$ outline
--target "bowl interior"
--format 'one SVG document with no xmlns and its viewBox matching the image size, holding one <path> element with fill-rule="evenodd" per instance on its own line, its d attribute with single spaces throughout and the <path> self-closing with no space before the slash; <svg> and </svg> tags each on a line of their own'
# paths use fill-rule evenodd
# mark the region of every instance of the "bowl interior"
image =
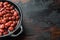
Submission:
<svg viewBox="0 0 60 40">
<path fill-rule="evenodd" d="M 10 31 L 7 35 L 4 35 L 0 36 L 0 37 L 4 37 L 10 35 L 16 31 L 19 27 L 21 23 L 20 19 L 21 21 L 21 14 L 18 6 L 15 4 L 9 1 L 5 1 L 3 0 L 1 1 L 0 2 L 8 2 L 12 5 L 13 5 L 15 9 L 19 12 L 19 17 L 20 15 L 19 21 L 16 26 L 15 31 L 14 29 L 11 33 Z"/>
</svg>

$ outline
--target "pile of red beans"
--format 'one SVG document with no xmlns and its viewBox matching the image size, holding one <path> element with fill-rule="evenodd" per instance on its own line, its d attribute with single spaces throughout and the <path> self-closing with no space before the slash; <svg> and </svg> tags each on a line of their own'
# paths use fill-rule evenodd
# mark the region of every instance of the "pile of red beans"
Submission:
<svg viewBox="0 0 60 40">
<path fill-rule="evenodd" d="M 0 36 L 5 35 L 9 33 L 9 31 L 12 32 L 15 28 L 19 20 L 19 18 L 18 11 L 14 8 L 13 4 L 12 6 L 9 2 L 0 2 Z"/>
</svg>

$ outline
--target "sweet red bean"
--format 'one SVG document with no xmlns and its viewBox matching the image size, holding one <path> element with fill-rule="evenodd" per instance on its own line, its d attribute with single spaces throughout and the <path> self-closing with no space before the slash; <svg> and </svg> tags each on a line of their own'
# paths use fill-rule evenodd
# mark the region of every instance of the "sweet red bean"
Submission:
<svg viewBox="0 0 60 40">
<path fill-rule="evenodd" d="M 2 33 L 5 35 L 8 34 L 8 31 L 6 31 Z"/>
<path fill-rule="evenodd" d="M 8 3 L 9 2 L 4 2 L 4 5 L 7 5 Z"/>
<path fill-rule="evenodd" d="M 16 16 L 16 20 L 19 20 L 19 16 Z"/>
<path fill-rule="evenodd" d="M 8 30 L 13 31 L 15 29 L 13 27 L 9 27 Z"/>
<path fill-rule="evenodd" d="M 15 10 L 13 15 L 15 16 L 18 16 L 18 14 Z"/>
<path fill-rule="evenodd" d="M 10 9 L 13 9 L 15 7 L 11 6 Z"/>
<path fill-rule="evenodd" d="M 9 20 L 12 20 L 12 17 L 9 17 Z"/>
<path fill-rule="evenodd" d="M 6 14 L 6 11 L 2 11 L 2 15 Z"/>
<path fill-rule="evenodd" d="M 4 26 L 6 25 L 2 24 L 0 25 L 0 29 L 2 29 L 6 27 Z"/>
<path fill-rule="evenodd" d="M 4 30 L 2 29 L 0 29 L 0 33 L 1 31 L 3 34 Z"/>
<path fill-rule="evenodd" d="M 4 20 L 6 21 L 10 18 L 7 17 L 5 17 Z"/>
<path fill-rule="evenodd" d="M 2 36 L 2 34 L 4 33 L 0 32 L 0 36 Z"/>
<path fill-rule="evenodd" d="M 11 27 L 15 27 L 15 24 L 11 24 Z"/>
<path fill-rule="evenodd" d="M 0 16 L 3 16 L 2 12 L 0 12 Z"/>
<path fill-rule="evenodd" d="M 3 18 L 2 23 L 6 23 L 6 19 L 5 21 Z"/>
<path fill-rule="evenodd" d="M 0 8 L 4 7 L 3 6 L 3 2 L 0 2 Z"/>
<path fill-rule="evenodd" d="M 13 16 L 9 13 L 5 15 L 7 16 L 5 17 L 8 17 Z"/>
<path fill-rule="evenodd" d="M 8 4 L 7 7 L 10 7 L 11 5 L 12 4 Z"/>
<path fill-rule="evenodd" d="M 12 16 L 12 20 L 15 20 L 16 19 L 15 16 Z"/>
<path fill-rule="evenodd" d="M 5 26 L 9 27 L 10 25 L 10 23 L 6 23 Z"/>
</svg>

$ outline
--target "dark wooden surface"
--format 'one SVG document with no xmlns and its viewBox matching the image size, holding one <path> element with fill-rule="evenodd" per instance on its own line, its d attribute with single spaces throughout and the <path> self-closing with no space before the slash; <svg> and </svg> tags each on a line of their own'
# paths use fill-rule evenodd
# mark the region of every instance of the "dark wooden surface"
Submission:
<svg viewBox="0 0 60 40">
<path fill-rule="evenodd" d="M 55 40 L 53 38 L 54 36 L 52 35 L 56 33 L 53 33 L 57 31 L 52 31 L 57 29 L 55 27 L 57 26 L 55 26 L 58 22 L 59 20 L 60 22 L 59 18 L 57 22 L 56 19 L 53 19 L 57 14 L 56 15 L 56 11 L 53 5 L 55 4 L 53 4 L 51 9 L 51 4 L 54 2 L 51 0 L 47 1 L 49 0 L 42 1 L 38 0 L 8 0 L 11 1 L 17 4 L 18 5 L 20 5 L 18 6 L 22 8 L 23 16 L 23 25 L 24 29 L 23 34 L 19 35 L 18 37 L 12 38 L 8 38 L 6 39 L 17 40 Z M 58 9 L 57 6 L 56 8 Z M 54 13 L 55 13 L 55 14 L 54 15 Z M 58 16 L 59 16 L 60 15 L 58 15 Z M 50 18 L 50 19 L 49 20 L 49 18 Z M 54 28 L 55 28 L 55 29 L 54 30 Z M 60 36 L 60 33 L 59 34 Z M 55 38 L 56 38 L 56 37 L 55 36 Z M 51 18 L 52 18 L 52 19 L 51 19 Z"/>
</svg>

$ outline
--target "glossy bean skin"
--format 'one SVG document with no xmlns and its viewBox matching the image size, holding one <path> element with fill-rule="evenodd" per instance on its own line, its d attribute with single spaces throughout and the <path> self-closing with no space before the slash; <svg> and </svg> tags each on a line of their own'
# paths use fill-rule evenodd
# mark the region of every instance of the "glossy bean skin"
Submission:
<svg viewBox="0 0 60 40">
<path fill-rule="evenodd" d="M 0 36 L 2 36 L 2 34 L 4 33 L 0 32 Z"/>
<path fill-rule="evenodd" d="M 8 31 L 6 31 L 2 33 L 5 35 L 8 34 Z"/>
<path fill-rule="evenodd" d="M 0 29 L 0 33 L 1 31 L 3 34 L 4 30 L 2 29 Z"/>
<path fill-rule="evenodd" d="M 9 27 L 8 29 L 9 31 L 13 31 L 15 29 L 13 27 Z"/>
<path fill-rule="evenodd" d="M 5 27 L 5 25 L 3 23 L 1 26 L 0 24 L 0 29 L 6 28 Z"/>
</svg>

